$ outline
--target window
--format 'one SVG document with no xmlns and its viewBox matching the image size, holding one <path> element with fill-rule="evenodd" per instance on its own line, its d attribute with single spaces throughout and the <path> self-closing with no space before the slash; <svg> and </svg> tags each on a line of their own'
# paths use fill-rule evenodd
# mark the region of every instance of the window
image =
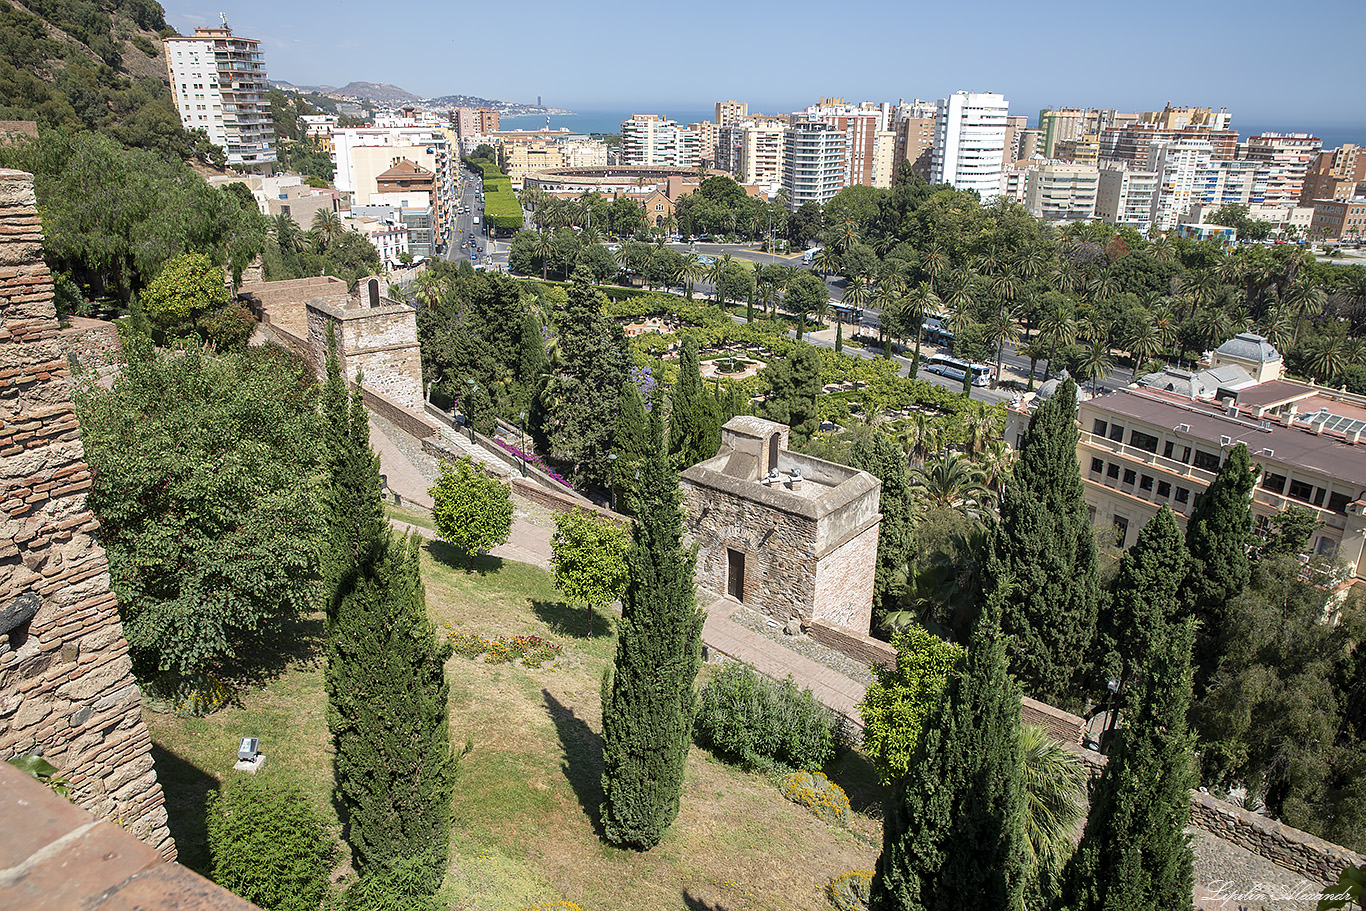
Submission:
<svg viewBox="0 0 1366 911">
<path fill-rule="evenodd" d="M 1220 464 L 1220 455 L 1200 450 L 1195 451 L 1194 463 L 1195 467 L 1209 471 L 1217 472 Z"/>
<path fill-rule="evenodd" d="M 1340 493 L 1333 493 L 1328 499 L 1328 509 L 1333 512 L 1345 515 L 1348 504 L 1352 501 L 1348 495 Z"/>
<path fill-rule="evenodd" d="M 1127 468 L 1123 473 L 1122 483 L 1128 485 L 1133 485 L 1136 480 L 1136 471 Z"/>
<path fill-rule="evenodd" d="M 1119 478 L 1120 468 L 1118 464 L 1112 463 L 1107 465 L 1107 477 L 1115 479 Z"/>
<path fill-rule="evenodd" d="M 1262 485 L 1264 489 L 1277 493 L 1283 493 L 1285 487 L 1286 479 L 1285 475 L 1268 473 L 1264 476 Z"/>
<path fill-rule="evenodd" d="M 1166 498 L 1170 495 L 1171 489 L 1171 483 L 1164 481 L 1160 481 L 1157 486 L 1157 496 L 1160 498 Z"/>
<path fill-rule="evenodd" d="M 1090 469 L 1092 473 L 1101 473 L 1104 469 L 1104 462 L 1098 458 L 1092 458 Z"/>
<path fill-rule="evenodd" d="M 1105 420 L 1095 419 L 1093 426 L 1093 433 L 1098 436 L 1104 437 L 1107 434 L 1108 424 Z"/>
<path fill-rule="evenodd" d="M 1124 433 L 1124 427 L 1120 425 L 1110 425 L 1108 438 L 1113 441 L 1122 442 Z"/>
<path fill-rule="evenodd" d="M 1191 462 L 1192 451 L 1191 447 L 1187 446 L 1183 448 L 1183 453 L 1180 459 L 1181 462 L 1188 464 Z"/>
<path fill-rule="evenodd" d="M 1158 437 L 1136 430 L 1132 430 L 1130 436 L 1130 445 L 1135 447 L 1156 454 L 1159 441 Z"/>
<path fill-rule="evenodd" d="M 1313 496 L 1314 486 L 1299 480 L 1291 480 L 1289 487 L 1289 496 L 1308 503 Z"/>
<path fill-rule="evenodd" d="M 1327 490 L 1324 488 L 1317 488 L 1312 502 L 1315 507 L 1322 507 Z"/>
<path fill-rule="evenodd" d="M 1336 552 L 1337 542 L 1332 539 L 1325 536 L 1320 536 L 1317 540 L 1315 546 L 1315 553 L 1319 555 L 1331 555 Z"/>
<path fill-rule="evenodd" d="M 1184 504 L 1189 502 L 1190 491 L 1186 488 L 1178 486 L 1175 491 L 1175 496 L 1174 498 L 1176 502 Z"/>
<path fill-rule="evenodd" d="M 1129 522 L 1127 518 L 1116 515 L 1114 516 L 1115 542 L 1116 546 L 1121 547 L 1125 547 Z"/>
<path fill-rule="evenodd" d="M 1153 490 L 1154 480 L 1152 476 L 1151 476 L 1145 474 L 1141 476 L 1139 485 L 1140 489 L 1147 492 L 1151 492 Z"/>
<path fill-rule="evenodd" d="M 1173 458 L 1174 442 L 1169 440 L 1165 444 L 1163 452 L 1163 457 L 1168 458 Z"/>
</svg>

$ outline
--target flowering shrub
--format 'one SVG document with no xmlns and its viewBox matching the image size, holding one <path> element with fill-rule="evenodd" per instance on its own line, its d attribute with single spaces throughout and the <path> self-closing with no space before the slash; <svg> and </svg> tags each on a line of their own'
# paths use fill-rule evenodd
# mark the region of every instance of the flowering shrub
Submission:
<svg viewBox="0 0 1366 911">
<path fill-rule="evenodd" d="M 797 771 L 783 777 L 780 782 L 780 787 L 785 797 L 812 810 L 826 822 L 841 823 L 851 811 L 849 800 L 843 789 L 820 772 Z"/>
<path fill-rule="evenodd" d="M 733 662 L 725 665 L 700 691 L 693 735 L 698 743 L 723 756 L 761 767 L 778 767 L 787 769 L 820 768 L 834 756 L 837 725 L 833 714 L 816 700 L 810 690 L 799 690 L 791 677 L 781 682 L 770 681 L 743 663 Z"/>
<path fill-rule="evenodd" d="M 873 870 L 860 869 L 849 871 L 832 879 L 826 890 L 830 903 L 839 911 L 865 911 L 869 908 L 871 880 L 874 874 Z"/>
<path fill-rule="evenodd" d="M 494 438 L 494 442 L 501 448 L 514 456 L 523 460 L 528 464 L 533 465 L 556 481 L 571 490 L 575 489 L 571 483 L 561 475 L 549 468 L 539 456 L 533 452 L 525 452 L 516 446 L 510 444 L 499 438 Z"/>
<path fill-rule="evenodd" d="M 577 903 L 562 901 L 556 901 L 550 903 L 538 904 L 521 909 L 521 911 L 583 911 Z"/>
<path fill-rule="evenodd" d="M 637 386 L 648 410 L 652 403 L 652 397 L 657 385 L 651 366 L 631 366 L 630 375 L 633 383 Z"/>
<path fill-rule="evenodd" d="M 473 634 L 451 631 L 448 635 L 455 654 L 472 659 L 484 656 L 484 662 L 490 664 L 511 663 L 520 659 L 525 667 L 538 667 L 557 658 L 562 650 L 562 646 L 534 636 L 499 637 L 495 639 L 489 639 Z"/>
</svg>

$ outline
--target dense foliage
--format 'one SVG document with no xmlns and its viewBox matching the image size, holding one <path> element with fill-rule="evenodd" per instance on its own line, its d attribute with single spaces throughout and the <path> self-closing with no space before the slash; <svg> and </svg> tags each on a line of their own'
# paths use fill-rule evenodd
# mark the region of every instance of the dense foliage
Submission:
<svg viewBox="0 0 1366 911">
<path fill-rule="evenodd" d="M 723 756 L 762 768 L 821 769 L 834 755 L 838 725 L 832 713 L 818 702 L 809 690 L 799 689 L 790 677 L 778 683 L 763 677 L 747 665 L 731 662 L 711 677 L 699 693 L 693 735 L 698 743 Z"/>
<path fill-rule="evenodd" d="M 97 535 L 108 555 L 113 588 L 138 676 L 145 681 L 163 677 L 170 687 L 229 669 L 244 647 L 268 641 L 274 622 L 312 608 L 318 595 L 320 517 L 316 490 L 317 390 L 308 364 L 273 345 L 222 357 L 211 357 L 194 348 L 152 354 L 142 339 L 129 340 L 130 359 L 109 391 L 92 384 L 77 390 L 77 408 L 93 478 L 88 503 L 101 524 Z"/>
<path fill-rule="evenodd" d="M 683 546 L 681 496 L 677 471 L 671 467 L 665 453 L 662 417 L 655 411 L 651 417 L 651 450 L 643 473 L 639 509 L 627 555 L 628 581 L 622 600 L 615 661 L 603 685 L 603 788 L 602 821 L 607 839 L 617 845 L 644 850 L 656 845 L 677 816 L 697 697 L 693 685 L 701 663 L 701 631 L 705 614 L 697 607 L 694 586 L 695 555 Z"/>
<path fill-rule="evenodd" d="M 580 508 L 575 508 L 568 512 L 556 512 L 555 517 L 556 530 L 551 540 L 553 579 L 555 586 L 572 603 L 585 605 L 587 609 L 587 633 L 591 637 L 593 608 L 611 603 L 622 595 L 627 579 L 627 568 L 624 559 L 629 540 L 627 530 L 617 522 Z"/>
<path fill-rule="evenodd" d="M 513 510 L 508 487 L 486 473 L 482 466 L 476 466 L 470 456 L 464 456 L 455 465 L 442 461 L 439 466 L 440 475 L 437 482 L 429 491 L 434 503 L 432 515 L 441 538 L 464 553 L 467 558 L 467 567 L 472 571 L 476 557 L 507 541 L 511 529 Z"/>
<path fill-rule="evenodd" d="M 867 690 L 859 708 L 864 728 L 863 741 L 865 750 L 876 765 L 882 784 L 889 785 L 906 773 L 919 744 L 925 720 L 940 701 L 952 673 L 961 661 L 963 651 L 961 647 L 948 643 L 918 626 L 913 626 L 892 638 L 897 654 L 895 666 L 891 668 L 879 666 L 875 668 L 876 680 Z"/>
</svg>

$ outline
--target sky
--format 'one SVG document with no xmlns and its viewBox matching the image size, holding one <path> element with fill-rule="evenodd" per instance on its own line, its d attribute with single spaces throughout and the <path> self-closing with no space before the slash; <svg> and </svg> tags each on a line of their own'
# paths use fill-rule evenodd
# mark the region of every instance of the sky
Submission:
<svg viewBox="0 0 1366 911">
<path fill-rule="evenodd" d="M 826 96 L 855 101 L 933 100 L 959 90 L 1002 93 L 1013 112 L 1034 118 L 1044 106 L 1097 107 L 1131 111 L 1159 110 L 1166 104 L 1230 109 L 1236 127 L 1242 124 L 1366 128 L 1366 94 L 1354 42 L 1366 25 L 1366 1 L 1322 0 L 1305 13 L 1271 0 L 1151 0 L 1145 4 L 1058 0 L 1037 4 L 984 0 L 934 3 L 741 0 L 726 4 L 605 0 L 588 3 L 530 0 L 513 3 L 375 3 L 356 0 L 220 1 L 235 34 L 262 40 L 270 78 L 302 85 L 384 82 L 425 97 L 456 94 L 561 107 L 579 111 L 634 109 L 644 112 L 697 111 L 729 98 L 748 101 L 752 110 L 774 113 L 798 110 Z M 220 8 L 196 0 L 164 2 L 168 24 L 187 35 L 197 25 L 218 25 Z"/>
</svg>

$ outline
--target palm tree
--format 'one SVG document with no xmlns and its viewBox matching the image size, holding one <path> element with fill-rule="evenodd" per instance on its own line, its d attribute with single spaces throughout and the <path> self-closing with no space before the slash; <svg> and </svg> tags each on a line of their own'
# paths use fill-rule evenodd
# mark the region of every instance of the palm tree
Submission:
<svg viewBox="0 0 1366 911">
<path fill-rule="evenodd" d="M 305 247 L 304 237 L 299 227 L 290 216 L 280 213 L 270 220 L 269 232 L 274 238 L 278 247 L 282 253 L 291 253 L 296 254 L 302 252 Z"/>
<path fill-rule="evenodd" d="M 984 450 L 991 440 L 998 438 L 1003 429 L 1001 412 L 981 402 L 972 402 L 963 415 L 965 435 L 970 454 L 975 456 Z"/>
<path fill-rule="evenodd" d="M 917 412 L 910 415 L 907 421 L 902 423 L 898 431 L 898 441 L 907 455 L 908 461 L 914 468 L 923 466 L 930 454 L 940 450 L 939 441 L 942 435 L 942 426 L 933 418 L 922 412 Z"/>
<path fill-rule="evenodd" d="M 543 281 L 548 277 L 548 265 L 556 249 L 553 235 L 546 231 L 542 231 L 535 235 L 533 242 L 533 250 L 541 262 L 543 273 Z"/>
<path fill-rule="evenodd" d="M 1268 312 L 1264 332 L 1269 342 L 1277 349 L 1283 351 L 1289 351 L 1294 344 L 1295 321 L 1290 308 L 1284 305 L 1272 307 Z"/>
<path fill-rule="evenodd" d="M 859 231 L 858 222 L 851 216 L 847 215 L 841 217 L 838 222 L 834 244 L 837 253 L 843 254 L 859 240 Z"/>
<path fill-rule="evenodd" d="M 1085 792 L 1088 772 L 1076 753 L 1048 736 L 1041 726 L 1021 725 L 1022 766 L 1026 805 L 1025 822 L 1028 850 L 1036 879 L 1041 874 L 1048 879 L 1056 878 L 1074 847 L 1074 835 L 1083 813 L 1081 799 Z"/>
<path fill-rule="evenodd" d="M 1049 350 L 1045 340 L 1039 332 L 1020 349 L 1019 354 L 1030 358 L 1030 368 L 1027 385 L 1027 391 L 1033 391 L 1037 364 L 1039 360 L 1049 357 Z"/>
<path fill-rule="evenodd" d="M 962 272 L 958 282 L 942 300 L 950 310 L 949 321 L 951 330 L 956 334 L 961 334 L 966 327 L 973 322 L 973 311 L 976 305 L 976 286 L 977 274 L 971 271 Z"/>
<path fill-rule="evenodd" d="M 1073 315 L 1073 308 L 1069 302 L 1059 301 L 1057 306 L 1044 314 L 1040 323 L 1040 339 L 1049 346 L 1048 354 L 1049 368 L 1051 372 L 1058 347 L 1062 345 L 1070 345 L 1076 340 L 1078 327 Z"/>
<path fill-rule="evenodd" d="M 976 459 L 983 475 L 983 482 L 990 491 L 999 495 L 1009 477 L 1018 454 L 1001 439 L 992 439 Z"/>
<path fill-rule="evenodd" d="M 839 259 L 835 252 L 828 248 L 823 248 L 814 255 L 812 264 L 815 269 L 822 274 L 822 278 L 828 281 L 829 275 L 839 269 Z"/>
<path fill-rule="evenodd" d="M 991 385 L 993 389 L 998 387 L 1003 358 L 1004 347 L 1008 344 L 1013 344 L 1019 340 L 1021 326 L 1020 319 L 1021 309 L 1004 301 L 997 309 L 988 325 L 988 341 L 995 344 L 997 350 L 996 357 L 996 366 Z"/>
<path fill-rule="evenodd" d="M 920 261 L 920 269 L 928 277 L 931 288 L 938 279 L 947 272 L 950 265 L 948 255 L 936 244 L 929 247 L 922 255 Z"/>
<path fill-rule="evenodd" d="M 1140 324 L 1124 342 L 1124 347 L 1134 359 L 1134 367 L 1130 382 L 1136 382 L 1139 370 L 1144 362 L 1164 349 L 1164 344 L 1160 332 L 1153 321 L 1149 319 Z"/>
<path fill-rule="evenodd" d="M 694 283 L 706 276 L 707 269 L 700 261 L 700 257 L 694 252 L 689 252 L 684 258 L 682 266 L 681 275 L 685 283 L 685 292 L 687 300 L 692 300 Z"/>
<path fill-rule="evenodd" d="M 930 313 L 937 313 L 942 304 L 931 283 L 921 282 L 903 298 L 899 317 L 905 325 L 915 327 L 915 346 L 910 373 L 910 378 L 915 378 L 919 368 L 924 317 Z"/>
<path fill-rule="evenodd" d="M 1342 336 L 1334 334 L 1316 338 L 1308 347 L 1306 364 L 1312 375 L 1326 383 L 1331 382 L 1347 364 L 1347 359 Z"/>
<path fill-rule="evenodd" d="M 1307 275 L 1301 275 L 1290 281 L 1281 297 L 1282 303 L 1289 307 L 1294 316 L 1294 332 L 1292 336 L 1292 346 L 1297 340 L 1300 327 L 1306 316 L 1314 316 L 1321 312 L 1326 302 L 1326 293 Z"/>
<path fill-rule="evenodd" d="M 340 215 L 336 212 L 325 209 L 319 209 L 312 218 L 311 229 L 322 249 L 326 249 L 332 246 L 343 234 L 344 228 Z"/>
<path fill-rule="evenodd" d="M 862 309 L 867 307 L 873 296 L 870 288 L 866 279 L 858 278 L 851 282 L 844 294 L 843 303 L 847 306 Z"/>
<path fill-rule="evenodd" d="M 1113 367 L 1114 361 L 1105 342 L 1101 340 L 1095 340 L 1086 348 L 1078 365 L 1079 374 L 1083 380 L 1090 380 L 1092 384 L 1092 395 L 1096 396 L 1100 377 L 1108 376 Z"/>
<path fill-rule="evenodd" d="M 967 457 L 945 448 L 941 457 L 919 468 L 913 468 L 910 473 L 913 495 L 925 510 L 955 510 L 970 518 L 979 518 L 990 495 L 983 482 L 980 470 Z"/>
</svg>

